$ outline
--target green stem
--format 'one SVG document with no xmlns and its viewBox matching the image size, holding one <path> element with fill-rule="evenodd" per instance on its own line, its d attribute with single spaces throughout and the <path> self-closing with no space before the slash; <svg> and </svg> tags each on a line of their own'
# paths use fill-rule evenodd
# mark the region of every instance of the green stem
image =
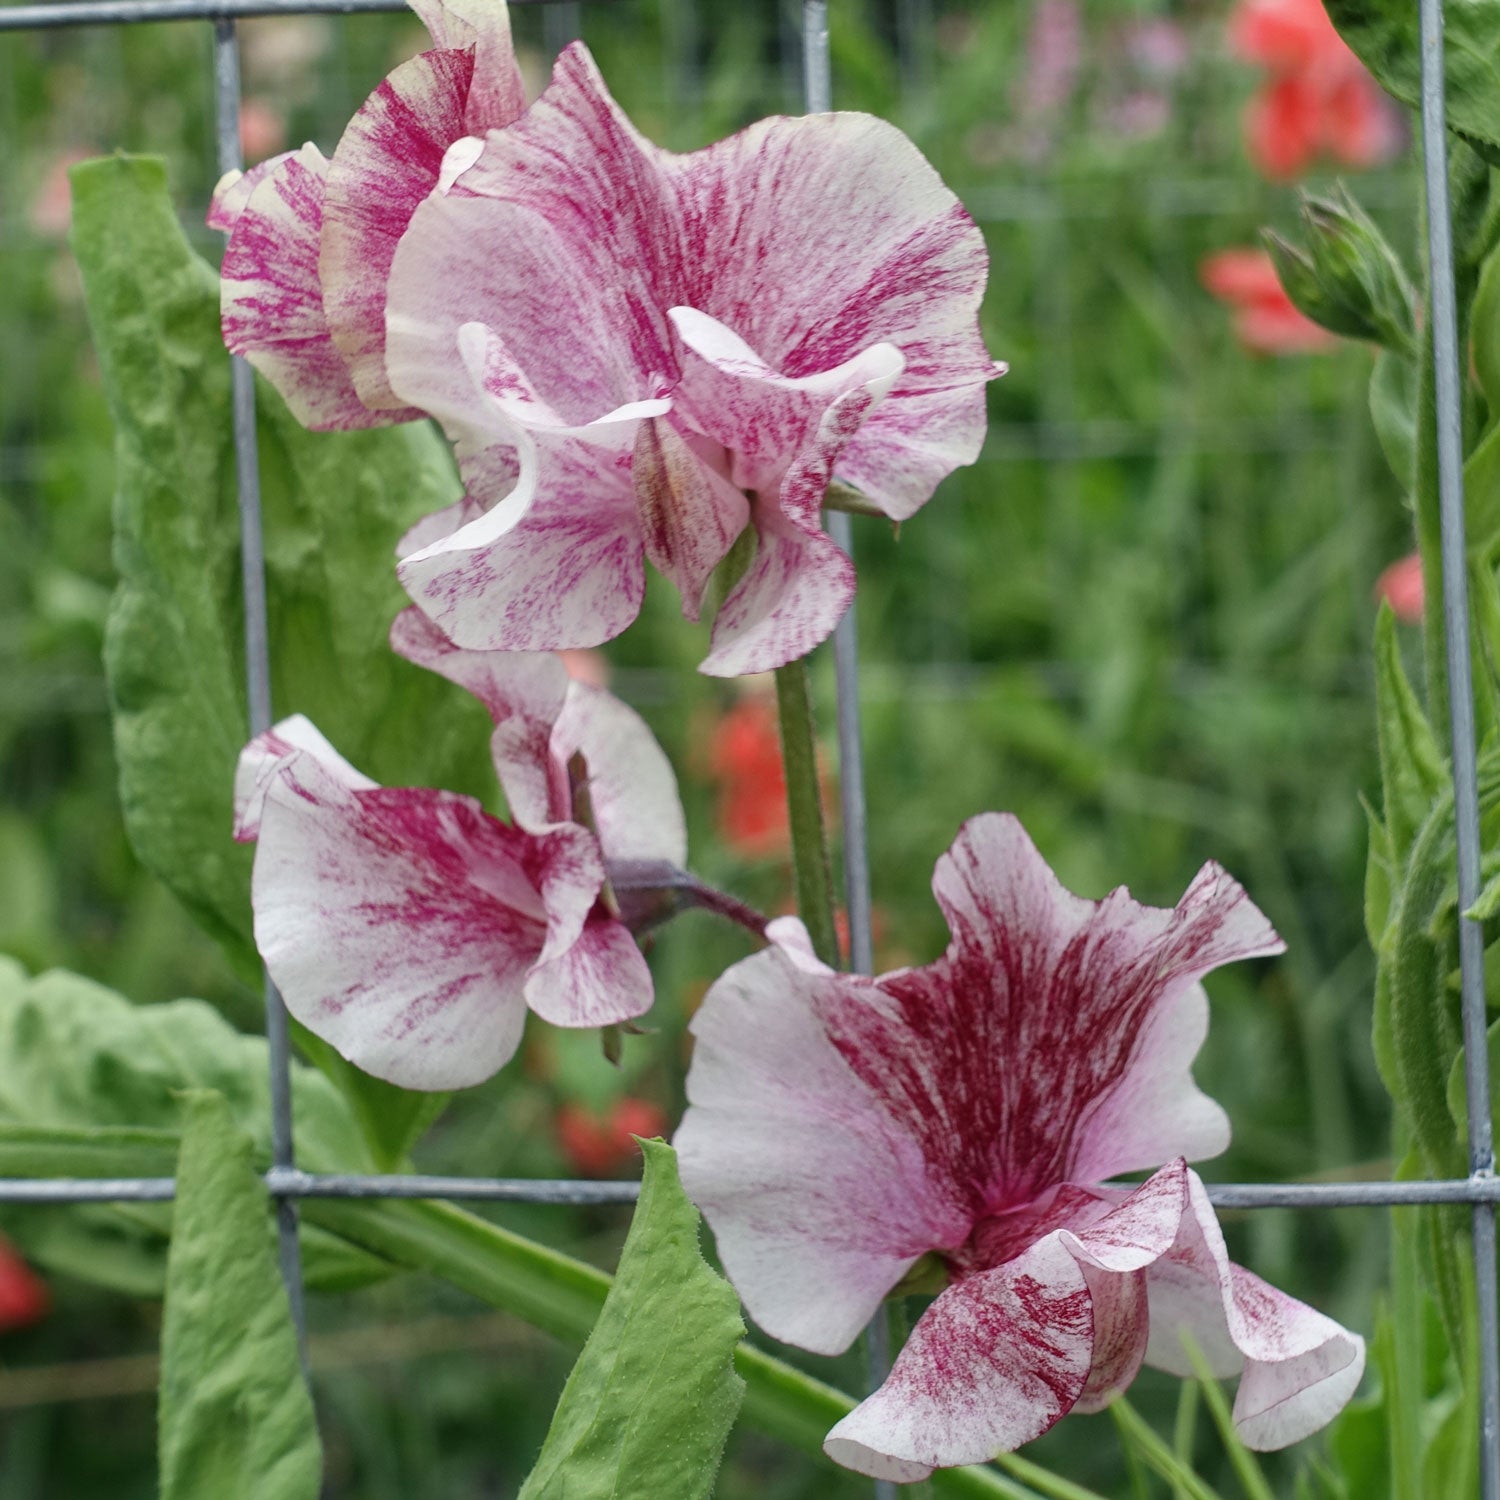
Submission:
<svg viewBox="0 0 1500 1500">
<path fill-rule="evenodd" d="M 1256 1459 L 1240 1438 L 1234 1427 L 1231 1411 L 1222 1389 L 1197 1343 L 1185 1330 L 1182 1335 L 1182 1342 L 1217 1431 L 1248 1500 L 1275 1500 Z"/>
<path fill-rule="evenodd" d="M 1104 1500 L 1098 1493 L 1056 1475 L 1014 1453 L 1000 1454 L 995 1462 L 1016 1478 L 1029 1484 L 1036 1492 L 1050 1500 Z"/>
<path fill-rule="evenodd" d="M 1217 1493 L 1180 1460 L 1169 1445 L 1145 1422 L 1123 1398 L 1116 1398 L 1108 1408 L 1126 1443 L 1134 1446 L 1146 1463 L 1168 1482 L 1193 1500 L 1221 1500 Z"/>
<path fill-rule="evenodd" d="M 406 1269 L 428 1270 L 495 1307 L 514 1314 L 572 1344 L 582 1345 L 594 1325 L 611 1283 L 606 1274 L 447 1203 L 308 1199 L 301 1204 L 303 1218 Z M 855 1400 L 751 1345 L 741 1344 L 736 1353 L 736 1369 L 747 1385 L 741 1417 L 753 1427 L 819 1459 L 827 1432 L 856 1405 Z M 937 1471 L 930 1480 L 936 1495 L 950 1500 L 1043 1500 L 1036 1491 L 1018 1487 L 993 1470 L 973 1467 Z"/>
<path fill-rule="evenodd" d="M 1178 1407 L 1174 1425 L 1173 1444 L 1174 1452 L 1185 1467 L 1192 1468 L 1196 1436 L 1197 1415 L 1199 1402 L 1199 1388 L 1194 1382 L 1183 1381 L 1180 1388 Z M 1173 1484 L 1174 1500 L 1187 1500 L 1186 1493 L 1180 1485 Z"/>
<path fill-rule="evenodd" d="M 1423 337 L 1418 367 L 1414 492 L 1415 529 L 1422 570 L 1423 586 L 1423 641 L 1428 717 L 1440 736 L 1448 720 L 1448 689 L 1443 604 L 1434 358 L 1431 337 Z M 1430 305 L 1427 314 L 1430 329 Z"/>
<path fill-rule="evenodd" d="M 819 958 L 834 968 L 839 967 L 840 959 L 834 916 L 833 882 L 817 767 L 815 737 L 805 658 L 777 669 L 775 679 L 799 913 Z"/>
</svg>

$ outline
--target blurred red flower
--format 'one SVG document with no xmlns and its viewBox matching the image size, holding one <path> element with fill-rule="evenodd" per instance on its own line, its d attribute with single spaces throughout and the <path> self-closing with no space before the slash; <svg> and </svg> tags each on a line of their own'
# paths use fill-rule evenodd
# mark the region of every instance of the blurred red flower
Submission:
<svg viewBox="0 0 1500 1500">
<path fill-rule="evenodd" d="M 0 1332 L 26 1327 L 42 1319 L 50 1311 L 51 1301 L 48 1287 L 6 1241 L 0 1239 Z"/>
<path fill-rule="evenodd" d="M 720 835 L 735 855 L 750 860 L 785 854 L 790 849 L 790 834 L 776 704 L 770 693 L 752 692 L 741 698 L 711 728 L 708 750 L 708 772 L 718 785 L 718 822 Z"/>
<path fill-rule="evenodd" d="M 1246 120 L 1247 149 L 1257 169 L 1271 178 L 1290 178 L 1302 173 L 1321 154 L 1345 165 L 1361 169 L 1389 159 L 1403 147 L 1401 117 L 1333 27 L 1320 0 L 1239 0 L 1230 21 L 1229 36 L 1232 49 L 1242 58 L 1265 67 L 1268 77 L 1249 105 Z"/>
<path fill-rule="evenodd" d="M 1252 352 L 1271 354 L 1315 352 L 1328 349 L 1336 337 L 1300 313 L 1284 291 L 1268 251 L 1247 247 L 1235 247 L 1207 256 L 1199 265 L 1200 278 L 1207 291 L 1234 310 L 1234 329 L 1241 343 Z"/>
<path fill-rule="evenodd" d="M 1375 586 L 1375 597 L 1389 603 L 1397 618 L 1408 623 L 1420 622 L 1423 616 L 1424 590 L 1420 555 L 1414 553 L 1389 565 L 1380 575 Z"/>
<path fill-rule="evenodd" d="M 665 1134 L 668 1122 L 664 1111 L 652 1101 L 626 1096 L 602 1114 L 572 1102 L 561 1104 L 556 1116 L 555 1125 L 559 1146 L 574 1168 L 585 1177 L 606 1177 L 629 1163 L 638 1151 L 634 1137 L 651 1138 Z"/>
</svg>

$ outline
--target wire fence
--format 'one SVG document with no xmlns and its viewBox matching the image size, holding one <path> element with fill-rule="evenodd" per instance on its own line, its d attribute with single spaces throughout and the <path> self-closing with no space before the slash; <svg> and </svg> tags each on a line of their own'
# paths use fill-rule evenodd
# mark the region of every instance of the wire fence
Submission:
<svg viewBox="0 0 1500 1500">
<path fill-rule="evenodd" d="M 1447 173 L 1441 0 L 1419 0 L 1422 47 L 1422 139 L 1438 416 L 1445 629 L 1449 679 L 1460 912 L 1471 906 L 1480 892 L 1480 833 L 1464 536 L 1460 382 Z M 1464 1205 L 1471 1206 L 1481 1373 L 1480 1481 L 1483 1500 L 1500 1500 L 1500 1311 L 1497 1307 L 1496 1207 L 1500 1200 L 1491 1122 L 1481 925 L 1460 917 L 1461 994 L 1468 1107 L 1469 1176 L 1450 1180 L 1210 1184 L 1207 1193 L 1216 1207 L 1238 1209 Z M 265 1009 L 271 1078 L 272 1162 L 263 1179 L 276 1208 L 281 1268 L 306 1361 L 306 1340 L 296 1204 L 306 1198 L 427 1198 L 557 1205 L 629 1203 L 638 1195 L 637 1183 L 419 1175 L 308 1174 L 295 1166 L 287 1012 L 267 979 Z M 214 36 L 215 144 L 221 173 L 241 168 L 239 18 L 402 11 L 405 0 L 78 0 L 0 8 L 0 32 L 172 21 L 211 22 Z M 242 547 L 247 687 L 251 735 L 271 725 L 270 671 L 253 378 L 249 364 L 232 359 L 233 423 Z M 834 635 L 844 859 L 852 967 L 865 972 L 874 967 L 862 764 L 857 622 L 852 608 Z M 1073 459 L 1154 450 L 1161 434 L 1147 424 L 1044 419 L 1023 429 L 992 431 L 989 451 L 1020 443 L 1031 457 Z M 155 1203 L 173 1198 L 172 1178 L 0 1180 L 0 1204 Z M 827 0 L 801 0 L 801 79 L 804 108 L 815 113 L 831 107 Z M 980 219 L 1090 217 L 1097 208 L 1022 189 L 996 190 L 972 205 Z M 1198 433 L 1196 441 L 1233 452 L 1273 445 L 1335 448 L 1338 436 L 1328 425 L 1305 421 L 1296 431 L 1256 432 L 1231 425 Z M 1151 185 L 1149 210 L 1163 215 L 1220 213 L 1233 199 L 1235 184 Z M 926 53 L 917 40 L 933 21 L 926 0 L 900 0 L 895 17 L 909 69 L 922 72 Z M 545 7 L 547 44 L 559 48 L 579 32 L 579 6 L 571 0 L 512 0 L 513 4 Z M 879 1383 L 888 1365 L 883 1320 L 877 1319 L 869 1338 L 870 1380 Z M 849 517 L 833 513 L 829 531 L 852 552 Z M 877 1481 L 876 1496 L 890 1500 L 896 1487 Z"/>
</svg>

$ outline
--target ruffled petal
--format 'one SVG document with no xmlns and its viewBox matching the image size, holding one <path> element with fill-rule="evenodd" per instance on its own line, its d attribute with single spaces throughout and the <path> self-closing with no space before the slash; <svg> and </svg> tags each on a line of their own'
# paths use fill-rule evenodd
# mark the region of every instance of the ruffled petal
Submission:
<svg viewBox="0 0 1500 1500">
<path fill-rule="evenodd" d="M 375 90 L 349 122 L 329 165 L 318 266 L 329 330 L 363 402 L 373 408 L 399 410 L 405 406 L 392 390 L 385 369 L 385 316 L 387 283 L 398 243 L 417 208 L 437 184 L 447 148 L 466 134 L 466 107 L 476 64 L 472 49 L 434 49 L 400 64 Z"/>
<path fill-rule="evenodd" d="M 369 411 L 357 395 L 345 362 L 333 344 L 325 315 L 318 266 L 327 163 L 315 146 L 308 145 L 284 158 L 254 185 L 234 223 L 222 264 L 221 317 L 224 340 L 232 352 L 242 355 L 275 386 L 302 425 L 319 430 L 364 428 L 399 419 L 399 415 Z"/>
<path fill-rule="evenodd" d="M 450 679 L 480 700 L 497 726 L 490 742 L 496 770 L 513 819 L 533 833 L 572 817 L 566 773 L 566 756 L 560 759 L 553 749 L 553 731 L 568 695 L 569 679 L 561 661 L 554 653 L 468 651 L 454 646 L 420 610 L 411 607 L 397 616 L 391 628 L 391 645 L 400 656 Z"/>
<path fill-rule="evenodd" d="M 365 1071 L 407 1088 L 436 1090 L 470 1086 L 490 1076 L 515 1053 L 525 1020 L 525 978 L 543 950 L 549 914 L 539 889 L 548 871 L 532 837 L 488 817 L 471 798 L 425 789 L 352 789 L 307 752 L 290 757 L 265 789 L 252 887 L 257 944 L 291 1014 Z"/>
<path fill-rule="evenodd" d="M 539 477 L 534 482 L 535 499 L 518 490 L 454 531 L 403 557 L 397 573 L 410 596 L 453 642 L 472 650 L 538 651 L 595 646 L 621 633 L 637 616 L 644 593 L 644 560 L 628 467 L 630 455 L 566 438 L 538 444 Z"/>
<path fill-rule="evenodd" d="M 650 1009 L 654 995 L 650 968 L 629 930 L 618 920 L 596 913 L 590 917 L 573 943 L 554 959 L 537 964 L 526 984 L 527 1005 L 545 1020 L 562 1027 L 584 1028 L 611 1024 L 638 1017 Z"/>
<path fill-rule="evenodd" d="M 1006 1265 L 971 1277 L 941 1293 L 922 1316 L 884 1384 L 831 1430 L 823 1449 L 837 1463 L 872 1477 L 909 1481 L 925 1477 L 935 1468 L 982 1462 L 1042 1435 L 1076 1403 L 1089 1377 L 1094 1327 L 1089 1289 L 1082 1267 L 1055 1234 L 1040 1240 Z"/>
<path fill-rule="evenodd" d="M 1187 1171 L 1188 1202 L 1171 1249 L 1150 1268 L 1147 1279 L 1151 1332 L 1145 1362 L 1179 1375 L 1193 1374 L 1181 1338 L 1189 1332 L 1217 1376 L 1241 1375 L 1232 1415 L 1238 1434 L 1248 1447 L 1261 1451 L 1282 1448 L 1319 1430 L 1341 1410 L 1358 1386 L 1366 1360 L 1363 1339 L 1229 1261 L 1214 1211 L 1197 1174 Z"/>
<path fill-rule="evenodd" d="M 682 214 L 684 247 L 679 305 L 691 306 L 738 331 L 768 364 L 793 378 L 834 368 L 876 343 L 894 343 L 904 358 L 903 374 L 840 459 L 839 471 L 897 520 L 915 513 L 946 473 L 978 457 L 985 426 L 983 386 L 1004 369 L 990 360 L 979 333 L 978 312 L 989 264 L 982 235 L 962 206 L 913 144 L 896 127 L 867 115 L 839 113 L 765 120 L 705 150 L 670 159 L 670 174 Z"/>
<path fill-rule="evenodd" d="M 835 1354 L 848 1346 L 891 1289 L 925 1251 L 962 1242 L 972 1221 L 925 1158 L 922 1139 L 890 1115 L 833 1044 L 825 1017 L 830 1009 L 882 1007 L 888 1002 L 873 982 L 813 970 L 774 946 L 734 966 L 716 982 L 690 1024 L 696 1043 L 686 1086 L 690 1104 L 675 1139 L 684 1186 L 712 1226 L 725 1269 L 755 1320 L 771 1335 L 815 1352 Z"/>
<path fill-rule="evenodd" d="M 251 842 L 257 838 L 266 789 L 287 762 L 300 752 L 308 752 L 331 778 L 352 790 L 374 788 L 376 783 L 359 772 L 343 758 L 309 720 L 301 715 L 292 715 L 250 742 L 241 753 L 237 764 L 234 787 L 234 837 L 239 842 Z"/>
<path fill-rule="evenodd" d="M 269 158 L 244 171 L 233 170 L 224 174 L 216 184 L 205 220 L 207 227 L 227 233 L 231 232 L 244 210 L 255 187 L 297 152 L 288 151 Z"/>
<path fill-rule="evenodd" d="M 553 760 L 566 765 L 575 753 L 581 753 L 586 764 L 592 812 L 602 848 L 608 861 L 660 860 L 680 867 L 687 862 L 686 824 L 673 767 L 643 719 L 633 709 L 603 690 L 574 681 L 568 683 L 565 705 L 557 719 L 551 741 Z"/>
<path fill-rule="evenodd" d="M 471 48 L 476 62 L 465 116 L 469 134 L 506 125 L 523 113 L 526 107 L 525 87 L 514 52 L 506 0 L 414 0 L 413 7 L 438 48 Z"/>
<path fill-rule="evenodd" d="M 890 981 L 910 1026 L 953 1054 L 928 1059 L 938 1077 L 948 1074 L 944 1105 L 952 1138 L 965 1142 L 959 1175 L 990 1184 L 1001 1201 L 1026 1202 L 1059 1180 L 1097 1180 L 1179 1156 L 1212 1154 L 1228 1143 L 1225 1116 L 1192 1084 L 1189 1047 L 1202 1037 L 1201 1000 L 1188 992 L 1204 974 L 1227 962 L 1283 951 L 1283 943 L 1240 886 L 1215 864 L 1205 866 L 1174 909 L 1141 906 L 1121 888 L 1101 902 L 1082 900 L 1063 889 L 1014 816 L 989 813 L 970 820 L 936 868 L 933 886 L 954 938 L 941 962 Z"/>
</svg>

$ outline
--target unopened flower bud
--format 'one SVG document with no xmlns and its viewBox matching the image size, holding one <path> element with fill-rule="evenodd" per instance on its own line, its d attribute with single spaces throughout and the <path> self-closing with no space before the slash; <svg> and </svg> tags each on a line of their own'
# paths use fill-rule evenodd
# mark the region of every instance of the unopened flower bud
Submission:
<svg viewBox="0 0 1500 1500">
<path fill-rule="evenodd" d="M 1415 339 L 1411 287 L 1397 257 L 1376 226 L 1342 187 L 1334 199 L 1305 196 L 1301 207 L 1306 246 L 1296 246 L 1268 230 L 1265 239 L 1286 292 L 1298 309 L 1318 324 L 1342 336 L 1369 340 L 1398 353 L 1411 353 Z"/>
</svg>

